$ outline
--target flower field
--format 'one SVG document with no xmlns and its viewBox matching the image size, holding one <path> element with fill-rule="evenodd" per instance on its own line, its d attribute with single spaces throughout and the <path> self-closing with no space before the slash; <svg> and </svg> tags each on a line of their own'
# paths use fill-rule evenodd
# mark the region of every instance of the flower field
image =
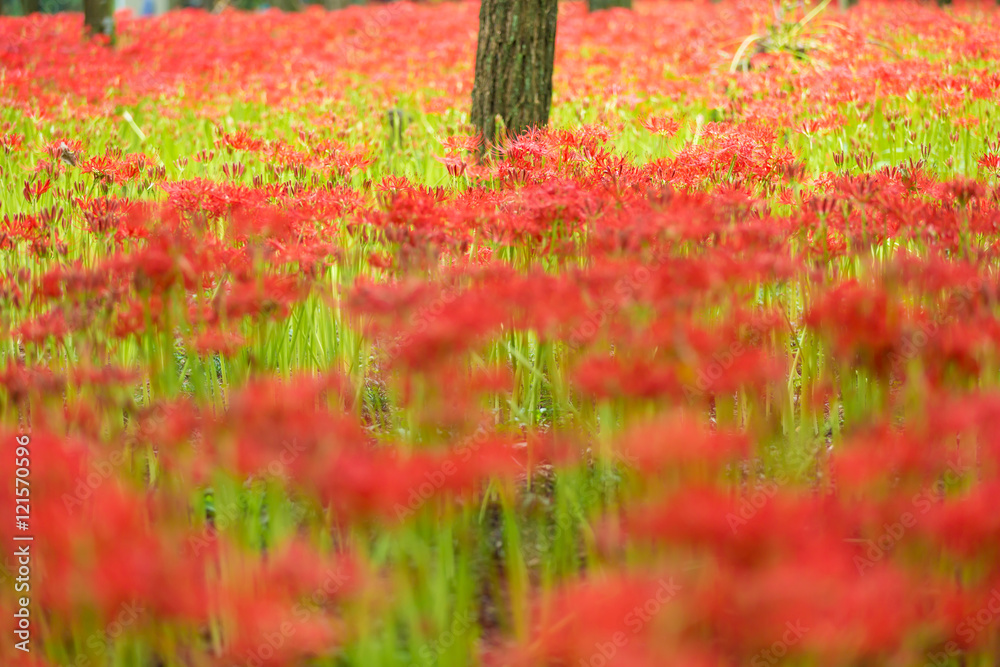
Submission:
<svg viewBox="0 0 1000 667">
<path fill-rule="evenodd" d="M 770 1 L 638 1 L 634 9 L 589 14 L 579 1 L 560 4 L 551 127 L 506 140 L 483 155 L 468 120 L 479 5 L 397 3 L 300 14 L 178 11 L 149 20 L 119 14 L 115 48 L 84 39 L 79 14 L 0 18 L 0 641 L 0 665 L 16 667 L 666 666 L 982 666 L 1000 661 L 1000 7 L 990 3 L 933 4 L 863 0 L 848 12 L 799 8 L 778 18 Z"/>
</svg>

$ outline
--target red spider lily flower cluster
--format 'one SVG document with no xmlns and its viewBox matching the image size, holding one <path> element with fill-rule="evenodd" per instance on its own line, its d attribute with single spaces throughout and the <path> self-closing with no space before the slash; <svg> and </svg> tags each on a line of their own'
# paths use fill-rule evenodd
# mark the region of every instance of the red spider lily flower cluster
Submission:
<svg viewBox="0 0 1000 667">
<path fill-rule="evenodd" d="M 786 49 L 773 32 L 734 74 L 730 54 L 749 34 L 780 29 L 768 2 L 635 3 L 635 9 L 590 14 L 577 2 L 560 6 L 553 124 L 485 148 L 464 119 L 473 76 L 478 6 L 413 4 L 263 13 L 177 11 L 148 21 L 119 14 L 116 49 L 83 39 L 78 15 L 0 18 L 0 477 L 12 481 L 19 465 L 6 444 L 30 439 L 33 655 L 0 642 L 1 664 L 232 665 L 418 664 L 575 665 L 973 664 L 996 659 L 1000 608 L 1000 438 L 1000 278 L 1000 145 L 991 106 L 998 86 L 997 10 L 957 0 L 950 13 L 922 3 L 865 1 L 835 22 L 819 21 Z M 15 486 L 2 483 L 0 510 L 24 504 Z M 22 606 L 13 587 L 2 588 L 0 615 Z M 21 532 L 7 513 L 0 526 L 5 545 Z M 0 559 L 0 580 L 16 580 L 13 563 Z"/>
</svg>

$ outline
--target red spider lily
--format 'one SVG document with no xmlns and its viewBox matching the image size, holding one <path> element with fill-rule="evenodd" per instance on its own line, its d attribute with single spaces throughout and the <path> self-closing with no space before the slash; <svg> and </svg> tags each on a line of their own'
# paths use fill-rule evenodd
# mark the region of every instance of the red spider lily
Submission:
<svg viewBox="0 0 1000 667">
<path fill-rule="evenodd" d="M 866 288 L 856 283 L 845 283 L 826 294 L 814 305 L 805 318 L 806 323 L 831 339 L 837 354 L 850 363 L 857 360 L 880 371 L 888 370 L 891 355 L 896 354 L 902 341 L 903 313 L 885 291 Z"/>
<path fill-rule="evenodd" d="M 453 135 L 442 139 L 441 142 L 444 148 L 451 153 L 463 152 L 474 153 L 478 148 L 481 142 L 480 136 L 462 135 Z"/>
<path fill-rule="evenodd" d="M 36 437 L 33 519 L 38 519 L 39 643 L 70 660 L 94 624 L 139 599 L 145 611 L 114 651 L 182 665 L 303 664 L 377 654 L 416 659 L 428 601 L 437 627 L 452 607 L 475 606 L 477 627 L 441 661 L 508 664 L 771 665 L 781 656 L 800 664 L 911 664 L 946 653 L 970 663 L 991 659 L 997 633 L 976 614 L 996 607 L 998 522 L 990 511 L 1000 477 L 1000 398 L 993 392 L 1000 340 L 995 141 L 978 150 L 1000 76 L 981 64 L 1000 60 L 994 11 L 958 3 L 951 14 L 911 3 L 863 3 L 833 28 L 816 25 L 810 61 L 761 52 L 737 78 L 720 70 L 720 52 L 759 30 L 767 2 L 648 4 L 598 17 L 576 2 L 560 8 L 555 87 L 560 107 L 603 124 L 535 131 L 501 141 L 502 159 L 476 162 L 477 139 L 459 134 L 442 140 L 443 163 L 462 188 L 371 172 L 383 100 L 409 99 L 445 134 L 455 132 L 472 83 L 477 5 L 413 5 L 262 14 L 175 12 L 151 21 L 118 16 L 119 48 L 95 46 L 72 15 L 0 20 L 1 99 L 19 121 L 0 125 L 4 180 L 16 183 L 0 231 L 0 325 L 8 344 L 0 374 L 0 412 Z M 80 131 L 135 106 L 156 115 L 157 144 L 189 151 L 170 170 L 147 155 L 91 146 Z M 709 110 L 675 154 L 654 160 L 627 154 L 635 113 L 647 131 L 680 140 L 677 107 Z M 929 107 L 953 119 L 954 162 L 923 141 L 945 139 Z M 676 571 L 682 589 L 666 603 L 657 598 L 660 575 Z M 232 491 L 254 508 L 244 525 L 229 524 Z M 214 488 L 214 518 L 192 516 L 191 503 Z M 254 121 L 233 126 L 233 100 L 252 100 Z M 346 378 L 297 368 L 344 367 Z M 973 179 L 965 146 L 982 153 Z M 911 147 L 915 158 L 900 162 L 892 145 Z M 8 643 L 0 644 L 0 664 L 15 664 Z M 917 34 L 923 58 L 907 57 Z M 844 148 L 823 156 L 845 131 Z"/>
<path fill-rule="evenodd" d="M 21 362 L 8 363 L 0 373 L 0 385 L 13 403 L 18 404 L 26 404 L 27 400 L 35 396 L 62 396 L 66 387 L 66 376 L 54 373 L 50 369 L 43 367 L 27 366 Z"/>
<path fill-rule="evenodd" d="M 826 499 L 806 497 L 794 492 L 782 490 L 774 481 L 751 483 L 742 494 L 729 494 L 710 487 L 691 486 L 675 492 L 663 504 L 633 508 L 625 513 L 623 529 L 633 539 L 684 549 L 693 547 L 713 554 L 716 559 L 741 567 L 755 567 L 765 562 L 781 562 L 789 553 L 824 552 L 849 564 L 853 553 L 842 539 L 850 535 L 845 517 L 835 503 Z M 609 524 L 604 536 L 609 540 L 615 537 L 614 524 Z M 688 509 L 680 514 L 672 509 L 682 505 Z"/>
<path fill-rule="evenodd" d="M 480 490 L 488 479 L 512 479 L 532 473 L 529 449 L 512 444 L 510 439 L 478 432 L 459 441 L 445 454 L 416 453 L 406 457 L 384 450 L 342 450 L 332 460 L 323 477 L 317 480 L 323 500 L 331 506 L 344 521 L 355 521 L 373 518 L 385 520 L 404 521 L 427 507 L 435 507 L 437 501 L 465 497 Z"/>
<path fill-rule="evenodd" d="M 7 277 L 0 280 L 0 302 L 4 302 L 10 306 L 17 308 L 21 308 L 24 301 L 24 295 L 16 277 Z"/>
<path fill-rule="evenodd" d="M 802 122 L 796 131 L 808 136 L 813 135 L 818 133 L 822 127 L 821 121 L 817 119 L 811 119 Z"/>
<path fill-rule="evenodd" d="M 655 367 L 643 361 L 592 356 L 583 361 L 576 369 L 575 381 L 583 391 L 597 398 L 608 398 L 614 396 L 631 396 L 639 398 L 650 398 L 664 396 L 679 398 L 685 394 L 685 387 L 678 375 L 676 367 L 670 364 L 660 364 Z"/>
<path fill-rule="evenodd" d="M 262 279 L 250 279 L 231 282 L 218 292 L 212 307 L 212 313 L 208 319 L 209 323 L 234 321 L 246 316 L 256 317 L 260 316 L 278 318 L 286 316 L 293 304 L 303 299 L 308 292 L 308 286 L 296 277 L 269 276 Z"/>
<path fill-rule="evenodd" d="M 46 313 L 23 323 L 15 329 L 15 335 L 21 337 L 26 343 L 41 344 L 51 337 L 58 341 L 68 334 L 74 326 L 67 322 L 66 312 L 61 309 L 54 309 Z"/>
<path fill-rule="evenodd" d="M 74 163 L 78 161 L 83 150 L 83 144 L 80 140 L 63 138 L 54 140 L 48 143 L 45 150 L 46 153 L 55 160 L 62 160 L 69 163 Z"/>
<path fill-rule="evenodd" d="M 95 522 L 101 516 L 102 528 L 93 532 L 93 557 L 97 567 L 89 578 L 92 599 L 103 602 L 106 609 L 116 610 L 131 600 L 141 600 L 153 614 L 161 618 L 174 616 L 193 620 L 203 618 L 207 614 L 203 563 L 201 559 L 187 554 L 185 536 L 163 527 L 153 533 L 145 527 L 146 520 L 141 509 L 145 505 L 129 494 L 115 497 L 112 484 L 95 493 L 94 500 L 79 513 L 85 523 Z M 173 591 L 167 582 L 182 575 L 187 583 L 183 591 Z M 88 541 L 74 535 L 73 540 L 79 547 Z M 151 550 L 159 555 L 153 559 L 148 558 Z M 78 571 L 74 575 L 86 574 Z"/>
<path fill-rule="evenodd" d="M 211 239 L 196 239 L 191 230 L 178 226 L 160 225 L 148 239 L 146 247 L 130 256 L 121 263 L 131 276 L 135 287 L 139 289 L 147 289 L 155 293 L 165 293 L 171 286 L 182 285 L 187 289 L 211 285 L 227 258 L 236 254 Z"/>
<path fill-rule="evenodd" d="M 20 134 L 9 132 L 0 134 L 0 147 L 2 147 L 5 153 L 9 154 L 13 152 L 21 150 L 24 142 L 24 136 Z"/>
<path fill-rule="evenodd" d="M 831 471 L 840 489 L 849 490 L 867 491 L 867 495 L 873 495 L 891 480 L 893 488 L 927 488 L 943 475 L 967 469 L 970 464 L 955 447 L 953 439 L 930 440 L 925 437 L 895 432 L 887 426 L 882 426 L 867 434 L 857 436 L 849 441 L 842 451 L 836 453 L 831 460 Z"/>
<path fill-rule="evenodd" d="M 201 179 L 192 180 L 161 184 L 161 186 L 168 194 L 168 201 L 181 212 L 188 214 L 204 213 L 210 219 L 217 219 L 225 216 L 239 206 L 256 206 L 264 203 L 264 195 L 255 190 L 243 186 L 217 183 Z"/>
<path fill-rule="evenodd" d="M 87 201 L 83 200 L 77 200 L 77 204 L 82 210 L 89 229 L 92 233 L 102 235 L 112 232 L 117 232 L 123 219 L 133 204 L 127 198 L 121 199 L 102 197 Z"/>
<path fill-rule="evenodd" d="M 25 181 L 23 191 L 23 195 L 26 201 L 30 202 L 39 200 L 42 195 L 49 191 L 51 184 L 50 179 L 46 179 L 43 183 L 40 179 L 34 182 Z"/>
<path fill-rule="evenodd" d="M 149 297 L 135 298 L 123 301 L 117 304 L 112 327 L 112 334 L 118 338 L 140 335 L 150 329 L 154 331 L 161 329 L 165 321 L 165 309 L 163 297 L 157 294 Z"/>
<path fill-rule="evenodd" d="M 235 151 L 256 152 L 260 150 L 265 144 L 265 140 L 254 138 L 250 132 L 246 130 L 240 130 L 231 134 L 222 132 L 220 138 L 215 141 L 216 148 L 225 148 L 231 153 Z"/>
<path fill-rule="evenodd" d="M 642 126 L 652 133 L 668 137 L 672 137 L 676 134 L 680 127 L 679 123 L 672 119 L 660 117 L 648 117 L 641 122 Z"/>
<path fill-rule="evenodd" d="M 130 385 L 140 378 L 136 370 L 110 366 L 97 368 L 84 365 L 74 369 L 71 380 L 78 385 L 98 387 L 104 386 L 113 387 L 122 387 Z"/>
<path fill-rule="evenodd" d="M 976 162 L 983 168 L 995 173 L 1000 173 L 1000 153 L 994 153 L 984 153 Z"/>
<path fill-rule="evenodd" d="M 317 143 L 312 152 L 316 157 L 316 168 L 331 171 L 335 178 L 343 179 L 353 172 L 361 172 L 374 162 L 368 150 L 364 149 L 352 149 L 338 142 L 322 141 Z"/>
<path fill-rule="evenodd" d="M 637 575 L 615 575 L 605 579 L 585 580 L 566 584 L 548 597 L 537 600 L 533 608 L 534 625 L 529 639 L 495 654 L 491 664 L 530 665 L 565 664 L 589 664 L 594 655 L 604 657 L 601 646 L 608 645 L 614 649 L 613 657 L 616 663 L 635 667 L 661 664 L 671 654 L 693 660 L 684 664 L 700 665 L 711 664 L 704 655 L 699 661 L 694 653 L 682 649 L 663 629 L 679 626 L 683 606 L 676 598 L 684 589 L 684 583 L 674 575 L 665 573 L 661 576 L 644 573 Z"/>
<path fill-rule="evenodd" d="M 39 602 L 51 610 L 79 615 L 96 612 L 105 623 L 115 618 L 126 604 L 142 608 L 136 629 L 156 618 L 197 620 L 205 618 L 204 564 L 182 554 L 182 532 L 163 520 L 151 527 L 148 500 L 125 489 L 117 479 L 109 479 L 116 466 L 124 464 L 124 455 L 82 441 L 63 439 L 37 428 L 32 434 L 32 481 L 38 485 L 32 496 L 32 519 L 36 537 L 35 566 L 41 569 L 54 587 L 38 589 Z M 176 577 L 185 577 L 186 587 L 176 590 L 168 582 Z M 6 462 L 1 466 L 13 475 Z"/>
<path fill-rule="evenodd" d="M 943 551 L 953 553 L 972 562 L 994 562 L 997 555 L 997 537 L 1000 532 L 1000 521 L 993 510 L 1000 487 L 997 480 L 977 485 L 968 492 L 947 499 L 930 508 L 927 518 L 919 526 Z M 997 574 L 995 566 L 992 573 Z"/>
<path fill-rule="evenodd" d="M 749 575 L 742 569 L 720 569 L 704 579 L 704 588 L 692 591 L 691 622 L 694 631 L 707 625 L 718 649 L 746 660 L 761 656 L 781 638 L 787 655 L 807 657 L 832 664 L 842 664 L 846 661 L 907 656 L 913 651 L 906 641 L 907 633 L 919 627 L 926 633 L 942 632 L 948 625 L 950 607 L 959 596 L 952 586 L 936 581 L 921 585 L 905 572 L 881 563 L 863 574 L 837 555 L 819 551 L 802 555 L 791 562 L 776 564 Z"/>
<path fill-rule="evenodd" d="M 219 664 L 230 664 L 237 661 L 265 665 L 269 667 L 292 666 L 307 658 L 326 654 L 335 649 L 344 638 L 335 617 L 325 612 L 310 612 L 303 603 L 264 593 L 254 592 L 241 594 L 223 594 L 222 609 L 232 628 L 227 635 L 227 644 L 224 654 L 219 657 Z M 272 636 L 278 647 L 276 651 L 265 639 Z M 277 637 L 294 636 L 296 641 L 278 641 Z"/>
<path fill-rule="evenodd" d="M 688 471 L 692 473 L 703 470 L 710 474 L 748 453 L 748 443 L 745 437 L 732 433 L 709 432 L 688 415 L 682 414 L 668 415 L 630 429 L 615 446 L 620 456 L 634 465 L 645 475 L 659 476 L 670 471 Z"/>
<path fill-rule="evenodd" d="M 414 369 L 426 368 L 448 357 L 452 357 L 472 347 L 490 332 L 496 330 L 507 313 L 503 306 L 490 299 L 488 294 L 473 291 L 461 293 L 448 292 L 441 296 L 426 313 L 420 313 L 415 323 L 402 329 L 399 340 L 393 344 L 390 353 L 394 361 Z M 354 301 L 355 309 L 360 305 L 360 301 Z"/>
<path fill-rule="evenodd" d="M 215 353 L 225 356 L 232 356 L 238 353 L 245 343 L 245 339 L 239 333 L 216 329 L 212 329 L 199 334 L 193 342 L 193 349 L 200 354 L 209 355 Z"/>
<path fill-rule="evenodd" d="M 468 165 L 464 158 L 460 156 L 448 155 L 444 157 L 436 156 L 433 157 L 439 162 L 445 165 L 449 175 L 455 178 L 461 177 L 465 172 Z"/>
<path fill-rule="evenodd" d="M 222 583 L 213 593 L 214 603 L 223 621 L 225 649 L 221 661 L 252 661 L 270 665 L 293 665 L 308 657 L 327 653 L 345 639 L 336 606 L 365 588 L 367 577 L 359 561 L 349 554 L 323 556 L 301 543 L 286 544 L 264 568 L 238 551 L 232 583 Z M 284 641 L 267 643 L 266 637 L 284 637 Z"/>
<path fill-rule="evenodd" d="M 339 382 L 336 378 L 315 379 L 302 377 L 293 383 L 263 380 L 249 384 L 231 399 L 230 408 L 225 418 L 212 425 L 213 441 L 212 450 L 232 468 L 244 474 L 269 474 L 294 480 L 314 479 L 342 449 L 366 451 L 370 438 L 357 422 L 347 417 L 320 409 L 322 395 L 338 386 Z"/>
</svg>

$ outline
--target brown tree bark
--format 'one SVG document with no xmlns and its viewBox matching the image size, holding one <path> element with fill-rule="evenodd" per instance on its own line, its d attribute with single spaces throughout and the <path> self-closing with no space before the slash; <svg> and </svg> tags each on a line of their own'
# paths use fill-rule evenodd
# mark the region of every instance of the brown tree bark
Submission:
<svg viewBox="0 0 1000 667">
<path fill-rule="evenodd" d="M 90 36 L 105 35 L 109 39 L 109 45 L 113 44 L 115 35 L 113 14 L 114 8 L 114 0 L 83 0 L 85 30 Z"/>
<path fill-rule="evenodd" d="M 632 9 L 632 0 L 588 0 L 588 10 L 591 12 L 617 7 L 629 9 Z"/>
<path fill-rule="evenodd" d="M 515 136 L 532 127 L 543 127 L 548 124 L 552 95 L 552 83 L 558 4 L 557 0 L 483 0 L 481 5 L 474 85 L 472 95 L 471 121 L 481 133 L 486 144 L 493 144 L 497 139 L 496 116 L 501 118 L 509 133 Z"/>
</svg>

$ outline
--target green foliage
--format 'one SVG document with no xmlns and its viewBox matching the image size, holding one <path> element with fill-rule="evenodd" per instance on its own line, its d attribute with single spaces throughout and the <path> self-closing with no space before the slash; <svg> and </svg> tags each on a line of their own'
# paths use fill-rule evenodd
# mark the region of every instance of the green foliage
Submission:
<svg viewBox="0 0 1000 667">
<path fill-rule="evenodd" d="M 746 54 L 750 47 L 754 46 L 756 54 L 771 53 L 786 53 L 802 60 L 812 60 L 815 51 L 822 51 L 824 47 L 821 40 L 808 36 L 808 31 L 814 20 L 825 11 L 831 0 L 823 0 L 799 19 L 793 18 L 801 3 L 790 0 L 782 0 L 775 7 L 774 20 L 768 23 L 765 30 L 751 35 L 744 40 L 733 59 L 730 68 L 731 73 L 741 69 L 745 71 L 750 70 L 752 56 Z"/>
</svg>

